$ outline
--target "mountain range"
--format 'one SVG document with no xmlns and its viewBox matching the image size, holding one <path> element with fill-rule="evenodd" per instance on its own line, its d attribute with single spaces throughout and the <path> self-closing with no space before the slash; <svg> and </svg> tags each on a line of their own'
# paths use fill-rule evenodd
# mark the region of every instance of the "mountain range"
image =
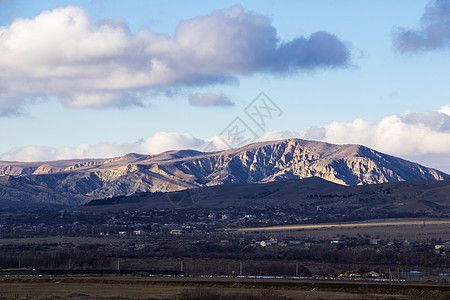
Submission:
<svg viewBox="0 0 450 300">
<path fill-rule="evenodd" d="M 128 195 L 140 192 L 168 192 L 194 188 L 237 183 L 264 183 L 312 177 L 319 177 L 338 184 L 351 186 L 403 181 L 432 180 L 443 180 L 449 176 L 444 173 L 403 159 L 388 155 L 360 145 L 338 145 L 321 142 L 296 139 L 283 140 L 257 143 L 238 148 L 218 152 L 208 153 L 191 150 L 170 151 L 155 155 L 130 154 L 110 159 L 87 159 L 40 162 L 0 162 L 0 201 L 9 205 L 31 203 L 69 205 L 79 205 L 94 199 Z"/>
</svg>

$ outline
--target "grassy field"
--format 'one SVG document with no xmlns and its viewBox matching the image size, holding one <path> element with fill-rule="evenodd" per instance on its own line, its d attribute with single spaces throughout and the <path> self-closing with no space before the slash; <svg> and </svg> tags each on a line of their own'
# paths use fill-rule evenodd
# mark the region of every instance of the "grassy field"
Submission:
<svg viewBox="0 0 450 300">
<path fill-rule="evenodd" d="M 235 299 L 345 299 L 450 299 L 450 286 L 446 285 L 426 284 L 389 283 L 361 281 L 347 281 L 284 279 L 221 278 L 214 278 L 132 277 L 104 276 L 106 277 L 22 277 L 0 278 L 0 296 L 7 299 L 11 299 L 19 297 L 29 299 L 59 299 L 57 297 L 77 299 L 110 299 L 114 297 L 129 299 L 232 299 L 225 297 L 234 295 Z"/>
<path fill-rule="evenodd" d="M 367 234 L 373 237 L 378 236 L 384 239 L 411 239 L 419 241 L 425 241 L 431 238 L 446 240 L 450 240 L 450 220 L 446 219 L 389 219 L 387 220 L 372 220 L 359 222 L 343 223 L 305 224 L 267 227 L 239 228 L 225 229 L 230 231 L 245 232 L 275 232 L 293 235 L 298 235 L 304 237 L 322 239 L 332 238 L 340 235 L 344 235 L 352 237 L 359 235 L 363 235 Z"/>
</svg>

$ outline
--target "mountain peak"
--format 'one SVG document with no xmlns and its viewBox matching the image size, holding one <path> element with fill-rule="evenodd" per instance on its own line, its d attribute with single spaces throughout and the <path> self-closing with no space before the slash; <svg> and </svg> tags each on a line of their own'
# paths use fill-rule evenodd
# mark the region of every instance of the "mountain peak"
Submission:
<svg viewBox="0 0 450 300">
<path fill-rule="evenodd" d="M 236 183 L 260 183 L 317 177 L 342 185 L 359 185 L 412 180 L 439 180 L 447 178 L 448 174 L 358 145 L 339 145 L 322 142 L 298 139 L 281 140 L 256 143 L 233 149 L 210 153 L 204 153 L 193 150 L 174 150 L 155 155 L 149 155 L 130 153 L 124 156 L 106 160 L 82 160 L 36 163 L 9 163 L 4 162 L 0 164 L 0 175 L 14 175 L 18 180 L 0 182 L 0 199 L 15 200 L 19 197 L 25 200 L 31 197 L 33 201 L 65 203 L 69 201 L 82 203 L 91 199 L 132 194 L 138 192 L 173 191 L 191 188 Z"/>
</svg>

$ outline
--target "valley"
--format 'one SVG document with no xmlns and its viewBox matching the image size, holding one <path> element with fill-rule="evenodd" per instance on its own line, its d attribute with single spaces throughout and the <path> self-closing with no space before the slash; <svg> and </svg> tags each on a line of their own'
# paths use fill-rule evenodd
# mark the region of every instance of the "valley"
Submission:
<svg viewBox="0 0 450 300">
<path fill-rule="evenodd" d="M 64 161 L 37 163 L 2 162 L 0 181 L 0 265 L 5 275 L 11 272 L 17 276 L 16 281 L 1 276 L 0 288 L 13 298 L 20 295 L 12 293 L 8 286 L 20 286 L 34 296 L 49 295 L 86 299 L 98 293 L 92 289 L 80 287 L 83 280 L 102 291 L 100 295 L 109 295 L 106 288 L 118 298 L 124 293 L 116 287 L 125 281 L 139 292 L 125 292 L 138 298 L 148 292 L 177 299 L 197 299 L 215 294 L 218 289 L 227 288 L 230 295 L 245 291 L 242 299 L 259 298 L 267 292 L 263 278 L 271 278 L 272 299 L 302 299 L 307 296 L 349 299 L 365 289 L 376 299 L 386 297 L 402 299 L 412 295 L 446 297 L 449 292 L 443 287 L 450 282 L 450 181 L 447 174 L 356 145 L 337 145 L 294 139 L 279 141 L 260 143 L 216 153 L 204 153 L 190 150 L 172 151 L 153 156 L 133 154 L 111 159 Z M 127 277 L 137 270 L 143 274 L 181 272 L 187 277 L 174 278 L 170 289 L 165 288 L 167 278 L 161 277 L 130 284 Z M 64 284 L 65 289 L 48 288 L 48 293 L 35 292 L 34 279 L 37 283 L 47 285 L 50 279 Z M 391 287 L 397 281 L 398 287 L 386 290 L 386 285 L 367 290 L 367 283 L 359 284 L 359 280 L 370 283 L 385 282 Z M 28 272 L 43 272 L 45 278 L 31 276 L 33 283 L 21 278 Z M 359 288 L 337 288 L 335 281 L 342 285 L 345 279 Z M 70 275 L 71 283 L 59 277 L 58 273 Z M 320 289 L 309 290 L 310 279 Z M 70 294 L 69 289 L 86 292 L 86 294 Z M 292 290 L 289 280 L 294 280 L 298 290 Z M 248 294 L 248 288 L 256 285 L 254 293 Z M 201 278 L 211 278 L 211 283 L 204 283 Z M 415 285 L 405 293 L 405 285 Z"/>
</svg>

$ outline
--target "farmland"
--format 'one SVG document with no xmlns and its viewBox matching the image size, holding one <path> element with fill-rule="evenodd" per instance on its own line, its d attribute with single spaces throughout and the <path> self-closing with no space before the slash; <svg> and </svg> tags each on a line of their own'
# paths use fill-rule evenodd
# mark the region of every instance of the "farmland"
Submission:
<svg viewBox="0 0 450 300">
<path fill-rule="evenodd" d="M 427 284 L 410 284 L 390 282 L 367 282 L 319 280 L 234 278 L 172 278 L 158 277 L 152 278 L 130 277 L 45 277 L 35 278 L 20 277 L 16 278 L 0 278 L 0 291 L 2 296 L 8 299 L 12 297 L 27 297 L 31 299 L 44 296 L 55 300 L 57 296 L 76 299 L 89 299 L 89 297 L 100 297 L 96 299 L 107 299 L 111 297 L 121 297 L 125 299 L 196 299 L 188 297 L 199 296 L 217 296 L 221 297 L 225 295 L 239 297 L 233 299 L 258 299 L 262 297 L 270 299 L 360 299 L 363 294 L 365 299 L 400 299 L 423 298 L 444 299 L 450 295 L 450 289 L 449 285 Z"/>
</svg>

